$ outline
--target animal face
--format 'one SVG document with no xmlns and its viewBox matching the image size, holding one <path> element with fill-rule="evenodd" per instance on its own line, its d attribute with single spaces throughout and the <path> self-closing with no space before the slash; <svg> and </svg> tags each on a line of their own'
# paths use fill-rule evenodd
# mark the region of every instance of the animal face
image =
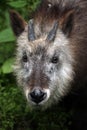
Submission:
<svg viewBox="0 0 87 130">
<path fill-rule="evenodd" d="M 27 99 L 30 105 L 38 106 L 42 106 L 46 107 L 50 105 L 54 102 L 58 102 L 62 96 L 66 95 L 68 91 L 70 88 L 70 83 L 72 79 L 73 75 L 73 69 L 72 64 L 73 60 L 71 52 L 69 46 L 69 42 L 68 40 L 60 30 L 57 31 L 57 36 L 54 41 L 50 43 L 47 41 L 46 40 L 46 36 L 44 36 L 41 38 L 31 42 L 28 41 L 27 35 L 27 27 L 26 25 L 26 29 L 18 39 L 18 44 L 16 60 L 14 67 L 14 71 L 17 77 L 18 83 L 22 86 Z"/>
</svg>

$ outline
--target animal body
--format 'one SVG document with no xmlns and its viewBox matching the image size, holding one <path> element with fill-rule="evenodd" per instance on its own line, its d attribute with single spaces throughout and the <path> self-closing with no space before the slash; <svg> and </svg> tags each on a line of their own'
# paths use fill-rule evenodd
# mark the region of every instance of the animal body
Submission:
<svg viewBox="0 0 87 130">
<path fill-rule="evenodd" d="M 32 108 L 36 108 L 45 109 L 49 107 L 55 103 L 58 103 L 61 99 L 64 100 L 66 96 L 67 102 L 71 104 L 71 105 L 75 110 L 75 114 L 73 120 L 73 124 L 70 130 L 87 130 L 87 0 L 42 0 L 41 3 L 35 12 L 31 20 L 27 24 L 25 21 L 17 12 L 13 11 L 10 12 L 11 24 L 14 32 L 17 37 L 17 49 L 16 60 L 14 66 L 14 70 L 17 80 L 19 84 L 22 88 L 29 104 Z"/>
</svg>

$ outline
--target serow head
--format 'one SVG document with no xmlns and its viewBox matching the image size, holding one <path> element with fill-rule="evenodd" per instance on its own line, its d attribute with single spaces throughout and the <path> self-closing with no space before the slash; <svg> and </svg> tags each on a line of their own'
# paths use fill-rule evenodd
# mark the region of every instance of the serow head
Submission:
<svg viewBox="0 0 87 130">
<path fill-rule="evenodd" d="M 73 78 L 73 58 L 72 51 L 70 47 L 69 37 L 72 30 L 70 25 L 73 25 L 72 16 L 72 11 L 68 12 L 65 16 L 59 19 L 52 20 L 48 25 L 46 21 L 46 23 L 39 23 L 39 20 L 37 21 L 34 19 L 29 20 L 29 23 L 26 23 L 20 15 L 16 12 L 12 10 L 11 12 L 10 10 L 10 15 L 12 28 L 17 38 L 17 50 L 16 57 L 14 65 L 14 72 L 17 78 L 17 80 L 19 84 L 22 88 L 30 105 L 36 108 L 39 107 L 43 109 L 47 108 L 49 106 L 54 103 L 60 101 L 61 97 L 65 96 L 70 88 L 70 85 Z"/>
</svg>

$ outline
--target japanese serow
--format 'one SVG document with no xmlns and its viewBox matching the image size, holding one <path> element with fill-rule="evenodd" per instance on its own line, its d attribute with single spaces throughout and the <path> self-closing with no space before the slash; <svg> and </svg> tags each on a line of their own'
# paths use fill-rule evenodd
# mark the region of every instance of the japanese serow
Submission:
<svg viewBox="0 0 87 130">
<path fill-rule="evenodd" d="M 28 23 L 15 11 L 10 11 L 10 15 L 12 28 L 17 38 L 17 51 L 16 58 L 14 66 L 14 71 L 17 78 L 18 84 L 22 87 L 28 102 L 31 107 L 45 109 L 53 104 L 58 102 L 65 97 L 69 97 L 67 99 L 77 111 L 74 116 L 74 121 L 78 123 L 73 125 L 73 130 L 87 130 L 87 0 L 42 0 L 40 4 L 36 10 L 32 18 Z"/>
</svg>

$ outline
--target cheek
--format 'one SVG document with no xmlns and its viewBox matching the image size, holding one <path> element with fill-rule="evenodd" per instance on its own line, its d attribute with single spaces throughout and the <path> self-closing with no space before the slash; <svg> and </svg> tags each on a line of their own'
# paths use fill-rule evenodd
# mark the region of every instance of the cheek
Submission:
<svg viewBox="0 0 87 130">
<path fill-rule="evenodd" d="M 32 70 L 32 64 L 26 63 L 25 63 L 23 68 L 24 68 L 25 73 L 29 75 L 31 74 Z"/>
<path fill-rule="evenodd" d="M 54 71 L 54 66 L 53 68 L 52 64 L 50 64 L 46 63 L 45 68 L 46 73 L 49 75 Z"/>
<path fill-rule="evenodd" d="M 47 75 L 50 79 L 51 80 L 55 79 L 56 77 L 57 72 L 58 74 L 58 69 L 57 65 L 56 65 L 49 63 L 51 64 L 46 64 L 46 68 L 45 66 L 46 69 L 45 70 Z"/>
<path fill-rule="evenodd" d="M 22 70 L 22 77 L 26 83 L 28 81 L 30 76 L 32 72 L 32 65 L 29 63 L 24 63 L 21 70 Z"/>
<path fill-rule="evenodd" d="M 24 88 L 24 92 L 27 99 L 28 100 L 29 99 L 28 96 L 30 92 L 30 91 L 29 87 L 25 87 L 27 88 Z"/>
</svg>

